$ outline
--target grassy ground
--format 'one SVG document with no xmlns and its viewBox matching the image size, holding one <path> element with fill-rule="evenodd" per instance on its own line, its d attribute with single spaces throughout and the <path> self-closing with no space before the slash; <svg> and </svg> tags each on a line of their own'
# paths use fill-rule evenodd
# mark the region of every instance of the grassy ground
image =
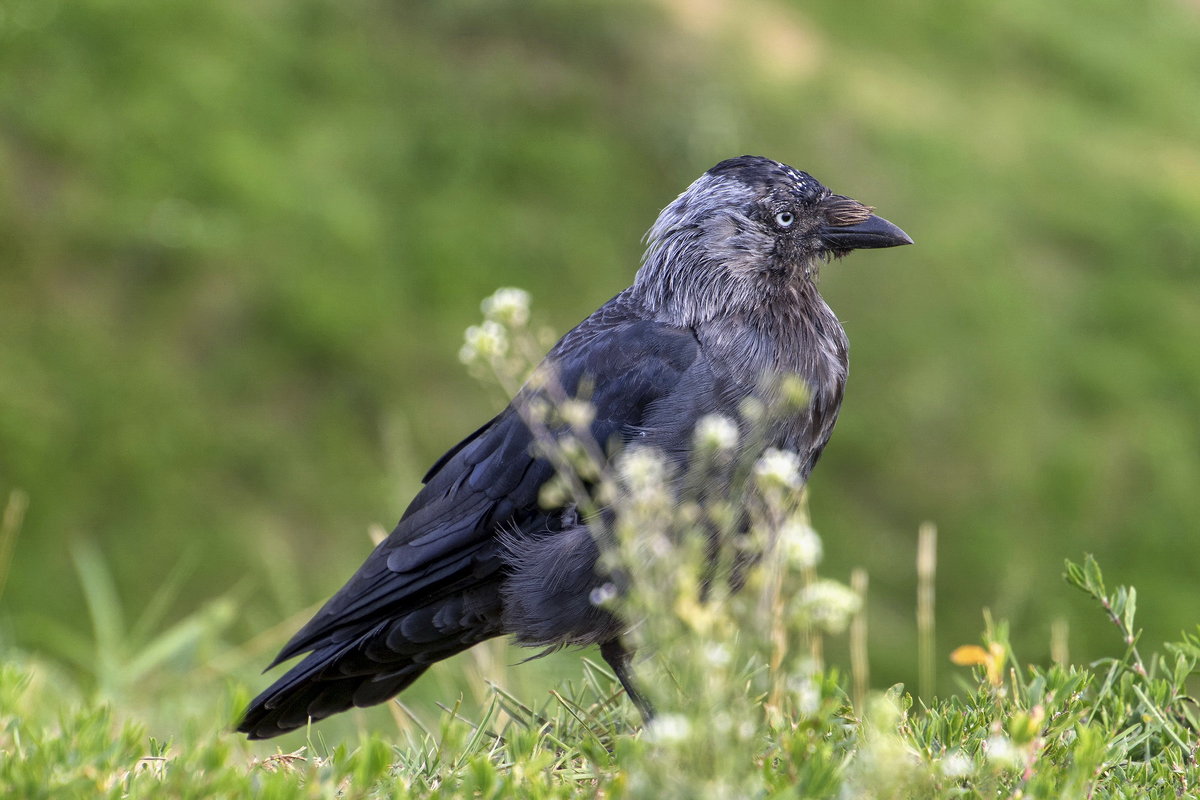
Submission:
<svg viewBox="0 0 1200 800">
<path fill-rule="evenodd" d="M 1200 257 L 1200 87 L 1200 18 L 1190 2 L 919 3 L 894 11 L 827 2 L 504 3 L 298 0 L 289 4 L 5 1 L 0 31 L 0 493 L 24 490 L 30 506 L 5 587 L 3 629 L 24 647 L 42 649 L 47 618 L 81 631 L 85 602 L 73 579 L 72 541 L 90 539 L 109 561 L 125 604 L 146 605 L 162 575 L 181 565 L 186 577 L 168 615 L 177 618 L 235 586 L 243 602 L 234 627 L 247 638 L 327 596 L 363 557 L 368 526 L 398 519 L 424 468 L 496 407 L 452 362 L 479 298 L 501 284 L 529 287 L 560 333 L 629 282 L 655 212 L 705 168 L 726 156 L 758 151 L 798 165 L 899 222 L 919 243 L 900 252 L 861 253 L 825 272 L 824 290 L 852 336 L 852 373 L 840 425 L 814 479 L 816 514 L 836 575 L 863 566 L 874 584 L 874 672 L 890 681 L 914 679 L 911 569 L 920 522 L 940 525 L 941 652 L 974 634 L 984 605 L 1013 620 L 1021 649 L 1047 656 L 1055 618 L 1085 619 L 1081 605 L 1046 591 L 1059 560 L 1088 551 L 1129 571 L 1125 579 L 1156 588 L 1147 635 L 1160 642 L 1184 627 L 1200 556 L 1182 537 L 1200 514 L 1200 414 L 1195 269 Z M 1080 621 L 1066 638 L 1084 658 L 1102 652 L 1103 630 Z"/>
<path fill-rule="evenodd" d="M 981 644 L 959 648 L 954 660 L 976 668 L 960 671 L 961 690 L 952 697 L 917 705 L 901 687 L 851 700 L 850 682 L 797 661 L 789 668 L 765 663 L 749 643 L 768 631 L 748 628 L 714 660 L 710 626 L 733 612 L 717 610 L 705 625 L 684 624 L 668 653 L 692 653 L 688 661 L 661 665 L 684 680 L 657 720 L 640 729 L 609 672 L 586 659 L 579 680 L 561 685 L 534 708 L 494 684 L 479 711 L 448 708 L 424 721 L 404 705 L 392 708 L 396 724 L 330 745 L 317 727 L 271 755 L 230 733 L 227 725 L 248 695 L 231 684 L 214 683 L 211 664 L 176 674 L 177 683 L 151 697 L 154 718 L 174 717 L 169 739 L 127 703 L 104 703 L 80 691 L 58 668 L 37 659 L 17 658 L 0 667 L 0 792 L 18 798 L 383 797 L 567 798 L 571 797 L 1036 798 L 1173 798 L 1191 795 L 1200 784 L 1196 755 L 1200 710 L 1185 686 L 1200 657 L 1200 638 L 1192 636 L 1147 659 L 1135 644 L 1133 591 L 1122 588 L 1106 594 L 1098 567 L 1090 560 L 1083 566 L 1068 564 L 1067 580 L 1092 595 L 1114 622 L 1115 656 L 1088 666 L 1035 667 L 1017 662 L 1002 624 L 987 631 Z M 683 695 L 690 666 L 705 661 L 705 691 Z M 718 695 L 726 701 L 716 712 L 705 703 Z"/>
</svg>

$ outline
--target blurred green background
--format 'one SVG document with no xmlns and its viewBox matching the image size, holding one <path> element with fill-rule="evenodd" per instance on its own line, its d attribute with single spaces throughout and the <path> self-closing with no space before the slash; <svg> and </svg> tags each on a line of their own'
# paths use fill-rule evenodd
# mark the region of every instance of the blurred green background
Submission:
<svg viewBox="0 0 1200 800">
<path fill-rule="evenodd" d="M 304 613 L 339 586 L 369 550 L 368 526 L 394 524 L 430 462 L 504 402 L 468 378 L 455 356 L 463 328 L 477 319 L 479 299 L 503 284 L 529 288 L 544 319 L 561 333 L 629 283 L 656 212 L 713 162 L 742 153 L 765 154 L 809 171 L 834 189 L 873 205 L 915 237 L 917 247 L 855 255 L 824 270 L 823 291 L 852 337 L 852 375 L 838 428 L 812 483 L 814 523 L 825 539 L 826 573 L 843 579 L 854 565 L 869 570 L 873 683 L 916 682 L 914 555 L 919 522 L 939 525 L 938 653 L 941 689 L 954 687 L 946 652 L 978 637 L 983 607 L 1010 621 L 1021 658 L 1046 660 L 1053 620 L 1067 619 L 1073 661 L 1116 652 L 1116 634 L 1060 581 L 1062 559 L 1095 552 L 1110 579 L 1138 585 L 1147 640 L 1154 643 L 1200 620 L 1200 276 L 1200 6 L 1190 0 L 853 3 L 709 0 L 637 2 L 294 0 L 0 0 L 0 498 L 25 491 L 30 506 L 3 568 L 0 633 L 5 648 L 47 653 L 86 675 L 95 641 L 146 611 L 164 628 L 225 598 L 224 641 L 243 652 L 219 677 L 262 689 L 256 673 Z M 540 698 L 547 673 L 578 674 L 576 656 L 525 666 Z M 114 581 L 106 623 L 97 626 L 95 593 L 106 570 Z M 453 665 L 435 671 L 432 698 L 454 686 Z M 225 663 L 218 645 L 193 657 Z"/>
</svg>

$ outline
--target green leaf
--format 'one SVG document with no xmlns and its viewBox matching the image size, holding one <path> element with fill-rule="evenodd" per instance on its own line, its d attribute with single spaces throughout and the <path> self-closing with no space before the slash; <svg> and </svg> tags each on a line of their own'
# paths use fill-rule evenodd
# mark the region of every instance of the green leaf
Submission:
<svg viewBox="0 0 1200 800">
<path fill-rule="evenodd" d="M 91 619 L 95 640 L 95 656 L 102 665 L 114 666 L 120 659 L 119 652 L 124 632 L 124 625 L 120 602 L 114 582 L 99 550 L 91 541 L 86 539 L 76 543 L 72 553 Z"/>
<path fill-rule="evenodd" d="M 1120 613 L 1125 630 L 1131 634 L 1134 630 L 1134 620 L 1136 609 L 1137 599 L 1136 588 L 1132 587 L 1121 587 L 1121 592 L 1125 594 L 1123 607 Z"/>
<path fill-rule="evenodd" d="M 1095 558 L 1090 554 L 1085 555 L 1085 562 L 1084 569 L 1086 582 L 1090 590 L 1099 597 L 1105 597 L 1106 595 L 1102 574 L 1099 566 Z"/>
</svg>

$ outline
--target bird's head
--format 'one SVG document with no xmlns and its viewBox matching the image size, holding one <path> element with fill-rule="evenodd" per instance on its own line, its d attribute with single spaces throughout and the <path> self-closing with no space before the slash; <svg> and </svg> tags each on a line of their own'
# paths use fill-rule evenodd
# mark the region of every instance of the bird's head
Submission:
<svg viewBox="0 0 1200 800">
<path fill-rule="evenodd" d="M 872 213 L 872 209 L 850 198 L 834 193 L 808 174 L 762 156 L 742 156 L 714 165 L 663 210 L 646 237 L 648 248 L 634 286 L 650 307 L 676 324 L 696 324 L 726 313 L 748 311 L 789 295 L 815 280 L 820 263 L 855 249 L 888 247 L 913 243 L 900 228 Z"/>
</svg>

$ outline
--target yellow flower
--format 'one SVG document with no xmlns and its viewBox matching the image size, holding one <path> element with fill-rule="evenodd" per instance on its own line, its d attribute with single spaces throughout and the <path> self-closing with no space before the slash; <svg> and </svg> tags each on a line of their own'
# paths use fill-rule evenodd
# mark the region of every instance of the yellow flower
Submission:
<svg viewBox="0 0 1200 800">
<path fill-rule="evenodd" d="M 1006 658 L 1005 648 L 997 642 L 991 642 L 986 649 L 977 645 L 966 645 L 956 648 L 950 655 L 950 659 L 954 664 L 962 666 L 970 666 L 981 665 L 985 666 L 989 682 L 994 686 L 999 687 L 1003 681 L 1003 670 Z"/>
</svg>

